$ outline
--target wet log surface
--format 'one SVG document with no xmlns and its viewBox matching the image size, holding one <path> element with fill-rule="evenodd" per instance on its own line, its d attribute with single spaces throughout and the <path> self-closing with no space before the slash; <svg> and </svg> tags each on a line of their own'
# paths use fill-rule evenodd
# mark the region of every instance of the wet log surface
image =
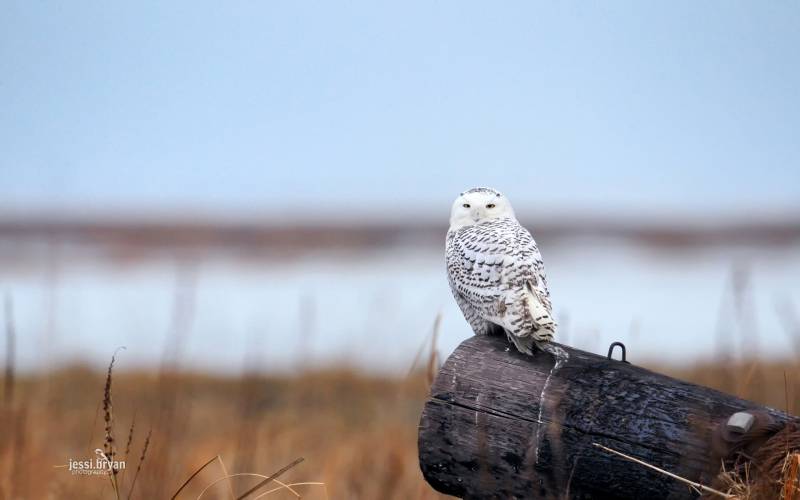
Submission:
<svg viewBox="0 0 800 500">
<path fill-rule="evenodd" d="M 694 481 L 709 484 L 713 473 L 709 450 L 712 429 L 732 414 L 743 409 L 762 409 L 784 422 L 788 417 L 784 413 L 710 389 L 680 381 L 636 366 L 560 345 L 568 357 L 559 363 L 551 353 L 538 352 L 532 357 L 517 353 L 503 338 L 483 336 L 466 339 L 446 361 L 435 380 L 421 417 L 419 429 L 419 459 L 425 479 L 438 491 L 463 498 L 554 498 L 681 499 L 698 497 L 687 485 L 593 446 L 598 443 Z"/>
</svg>

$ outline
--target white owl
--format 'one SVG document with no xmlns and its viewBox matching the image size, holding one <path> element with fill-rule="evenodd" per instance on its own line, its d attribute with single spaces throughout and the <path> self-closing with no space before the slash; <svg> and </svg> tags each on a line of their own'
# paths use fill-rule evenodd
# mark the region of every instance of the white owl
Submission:
<svg viewBox="0 0 800 500">
<path fill-rule="evenodd" d="M 473 188 L 459 195 L 453 204 L 446 244 L 446 263 L 451 290 L 462 312 L 476 334 L 505 333 L 521 353 L 532 354 L 533 345 L 541 346 L 552 339 L 556 328 L 551 312 L 552 308 L 542 258 L 533 237 L 516 219 L 509 201 L 499 192 L 490 188 Z"/>
</svg>

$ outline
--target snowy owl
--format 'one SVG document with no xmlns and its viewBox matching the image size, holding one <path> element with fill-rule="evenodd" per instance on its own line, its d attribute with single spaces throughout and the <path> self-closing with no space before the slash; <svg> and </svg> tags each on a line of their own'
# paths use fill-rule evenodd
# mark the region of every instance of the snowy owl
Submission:
<svg viewBox="0 0 800 500">
<path fill-rule="evenodd" d="M 553 338 L 556 326 L 551 314 L 551 303 L 542 259 L 538 248 L 530 232 L 520 225 L 507 198 L 494 189 L 479 187 L 461 193 L 452 205 L 449 228 L 446 243 L 446 261 L 450 288 L 462 312 L 476 334 L 499 333 L 503 331 L 521 353 L 532 354 L 533 345 L 542 346 Z"/>
</svg>

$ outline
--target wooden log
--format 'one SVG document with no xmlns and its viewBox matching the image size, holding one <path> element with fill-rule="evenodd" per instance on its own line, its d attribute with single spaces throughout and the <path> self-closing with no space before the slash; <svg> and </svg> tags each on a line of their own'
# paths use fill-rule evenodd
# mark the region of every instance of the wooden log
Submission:
<svg viewBox="0 0 800 500">
<path fill-rule="evenodd" d="M 553 354 L 538 351 L 533 357 L 520 354 L 501 337 L 477 336 L 464 341 L 444 363 L 432 387 L 419 426 L 419 460 L 424 477 L 438 491 L 463 498 L 682 499 L 699 496 L 685 484 L 595 447 L 596 442 L 693 481 L 709 485 L 720 464 L 711 464 L 710 443 L 712 430 L 738 410 L 753 409 L 765 411 L 778 421 L 787 421 L 787 414 L 701 386 L 690 384 L 629 364 L 557 344 L 569 358 L 557 364 Z"/>
</svg>

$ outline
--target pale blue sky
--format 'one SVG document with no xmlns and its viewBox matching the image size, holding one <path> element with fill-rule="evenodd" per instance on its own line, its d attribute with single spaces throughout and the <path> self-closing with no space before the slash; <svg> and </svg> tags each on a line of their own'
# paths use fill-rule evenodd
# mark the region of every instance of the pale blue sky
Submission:
<svg viewBox="0 0 800 500">
<path fill-rule="evenodd" d="M 0 18 L 0 206 L 25 210 L 30 207 L 200 208 L 218 210 L 282 212 L 291 208 L 346 215 L 352 207 L 382 200 L 378 212 L 448 205 L 455 194 L 466 187 L 487 183 L 507 192 L 519 208 L 560 212 L 611 211 L 637 213 L 652 211 L 722 212 L 800 208 L 800 2 L 479 2 L 328 2 L 58 2 L 4 1 Z"/>
</svg>

